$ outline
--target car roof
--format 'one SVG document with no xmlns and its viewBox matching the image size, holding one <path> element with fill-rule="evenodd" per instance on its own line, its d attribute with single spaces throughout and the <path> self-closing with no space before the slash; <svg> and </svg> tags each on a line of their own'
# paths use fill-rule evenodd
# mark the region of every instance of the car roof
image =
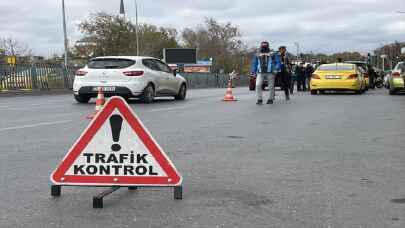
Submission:
<svg viewBox="0 0 405 228">
<path fill-rule="evenodd" d="M 335 63 L 323 64 L 320 66 L 351 66 L 355 65 L 354 63 L 350 63 L 344 62 L 346 63 Z"/>
<path fill-rule="evenodd" d="M 360 64 L 367 64 L 367 62 L 363 61 L 345 61 L 345 63 L 348 63 L 357 64 L 355 65 Z"/>
<path fill-rule="evenodd" d="M 142 56 L 99 56 L 101 57 L 96 57 L 91 59 L 104 59 L 108 58 L 123 59 L 137 60 L 148 59 L 158 59 L 154 57 Z"/>
</svg>

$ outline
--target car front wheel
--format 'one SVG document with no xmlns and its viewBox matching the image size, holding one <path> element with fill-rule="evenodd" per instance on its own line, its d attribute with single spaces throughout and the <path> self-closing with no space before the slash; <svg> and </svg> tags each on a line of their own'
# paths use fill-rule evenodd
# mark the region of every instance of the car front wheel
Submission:
<svg viewBox="0 0 405 228">
<path fill-rule="evenodd" d="M 176 100 L 185 100 L 187 92 L 187 89 L 185 84 L 182 84 L 178 93 L 175 97 Z"/>
</svg>

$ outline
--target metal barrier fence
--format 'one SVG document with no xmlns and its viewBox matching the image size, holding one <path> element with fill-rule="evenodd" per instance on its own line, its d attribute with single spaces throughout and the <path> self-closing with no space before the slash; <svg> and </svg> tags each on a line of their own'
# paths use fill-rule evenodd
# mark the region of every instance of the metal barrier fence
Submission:
<svg viewBox="0 0 405 228">
<path fill-rule="evenodd" d="M 59 66 L 41 64 L 31 65 L 10 65 L 0 64 L 0 91 L 11 90 L 30 90 L 53 89 L 72 89 L 74 77 L 74 70 L 65 71 L 63 67 Z M 223 88 L 227 87 L 230 76 L 227 74 L 203 73 L 182 73 L 180 74 L 187 79 L 189 89 L 198 88 Z M 248 77 L 244 76 L 240 76 L 238 80 L 234 80 L 233 85 L 236 86 L 246 86 L 248 83 Z"/>
<path fill-rule="evenodd" d="M 61 66 L 55 66 L 42 64 L 30 65 L 6 65 L 2 64 L 0 67 L 0 90 L 22 90 L 45 89 L 71 89 L 73 84 L 73 80 L 74 76 L 73 71 L 68 71 L 64 70 Z"/>
<path fill-rule="evenodd" d="M 224 88 L 228 86 L 228 82 L 230 77 L 228 74 L 203 73 L 181 73 L 182 76 L 187 80 L 188 86 L 190 89 L 197 88 Z M 248 77 L 244 76 L 240 76 L 238 80 L 234 80 L 233 83 L 234 86 L 244 86 L 248 85 Z"/>
</svg>

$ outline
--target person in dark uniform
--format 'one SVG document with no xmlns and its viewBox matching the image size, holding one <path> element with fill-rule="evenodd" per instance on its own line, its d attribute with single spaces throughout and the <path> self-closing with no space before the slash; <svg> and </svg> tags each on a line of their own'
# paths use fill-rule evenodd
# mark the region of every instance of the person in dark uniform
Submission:
<svg viewBox="0 0 405 228">
<path fill-rule="evenodd" d="M 290 64 L 289 60 L 287 56 L 287 51 L 285 46 L 281 46 L 279 47 L 279 51 L 278 53 L 281 65 L 280 66 L 280 70 L 278 73 L 279 78 L 280 76 L 282 87 L 285 93 L 286 100 L 290 100 L 289 92 L 291 84 Z"/>
<path fill-rule="evenodd" d="M 306 80 L 308 88 L 309 89 L 310 87 L 310 83 L 312 75 L 313 71 L 314 73 L 314 68 L 313 68 L 311 63 L 308 63 L 304 70 L 305 77 L 307 81 Z"/>
<path fill-rule="evenodd" d="M 297 66 L 296 70 L 297 80 L 297 90 L 300 91 L 306 91 L 306 78 L 304 72 L 303 63 L 301 63 Z"/>
</svg>

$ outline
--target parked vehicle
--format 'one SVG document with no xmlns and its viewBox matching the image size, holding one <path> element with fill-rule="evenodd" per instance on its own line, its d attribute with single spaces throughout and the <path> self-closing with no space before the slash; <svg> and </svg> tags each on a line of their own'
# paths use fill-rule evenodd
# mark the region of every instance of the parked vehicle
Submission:
<svg viewBox="0 0 405 228">
<path fill-rule="evenodd" d="M 250 75 L 249 78 L 249 89 L 250 91 L 254 91 L 256 88 L 256 76 L 254 75 Z M 281 88 L 282 86 L 281 77 L 276 75 L 275 80 L 275 88 L 279 87 Z M 265 90 L 268 85 L 268 79 L 264 79 L 263 86 L 262 84 L 262 89 Z"/>
<path fill-rule="evenodd" d="M 251 91 L 255 91 L 256 87 L 256 75 L 250 75 L 249 78 L 249 90 Z M 265 78 L 262 85 L 262 88 L 264 91 L 267 86 L 268 88 L 268 80 L 269 79 Z"/>
<path fill-rule="evenodd" d="M 405 89 L 405 82 L 404 84 L 405 78 L 405 62 L 399 62 L 392 71 L 392 72 L 389 78 L 388 79 L 389 89 L 389 93 L 390 95 L 394 95 L 401 91 L 404 91 Z"/>
<path fill-rule="evenodd" d="M 87 103 L 92 97 L 96 97 L 98 88 L 101 87 L 106 96 L 118 95 L 126 98 L 139 97 L 144 103 L 149 103 L 153 102 L 155 97 L 162 96 L 166 97 L 171 96 L 178 100 L 185 100 L 187 91 L 187 84 L 185 79 L 174 71 L 166 64 L 160 60 L 152 57 L 126 56 L 108 56 L 106 57 L 99 57 L 91 59 L 85 67 L 76 71 L 73 87 L 74 96 L 77 101 L 81 103 Z"/>
<path fill-rule="evenodd" d="M 359 67 L 363 68 L 365 71 L 364 77 L 366 81 L 366 90 L 371 89 L 369 88 L 373 89 L 375 88 L 374 79 L 378 76 L 374 70 L 374 68 L 368 65 L 367 62 L 363 61 L 345 61 L 345 63 L 349 63 L 357 65 Z M 373 79 L 373 80 L 370 80 L 370 76 Z"/>
<path fill-rule="evenodd" d="M 316 71 L 313 73 L 310 84 L 310 90 L 312 95 L 318 94 L 318 90 L 321 94 L 325 91 L 353 91 L 357 94 L 362 94 L 365 90 L 365 82 L 362 70 L 358 66 L 354 64 L 344 63 L 334 63 L 332 64 L 324 64 L 318 67 Z"/>
</svg>

